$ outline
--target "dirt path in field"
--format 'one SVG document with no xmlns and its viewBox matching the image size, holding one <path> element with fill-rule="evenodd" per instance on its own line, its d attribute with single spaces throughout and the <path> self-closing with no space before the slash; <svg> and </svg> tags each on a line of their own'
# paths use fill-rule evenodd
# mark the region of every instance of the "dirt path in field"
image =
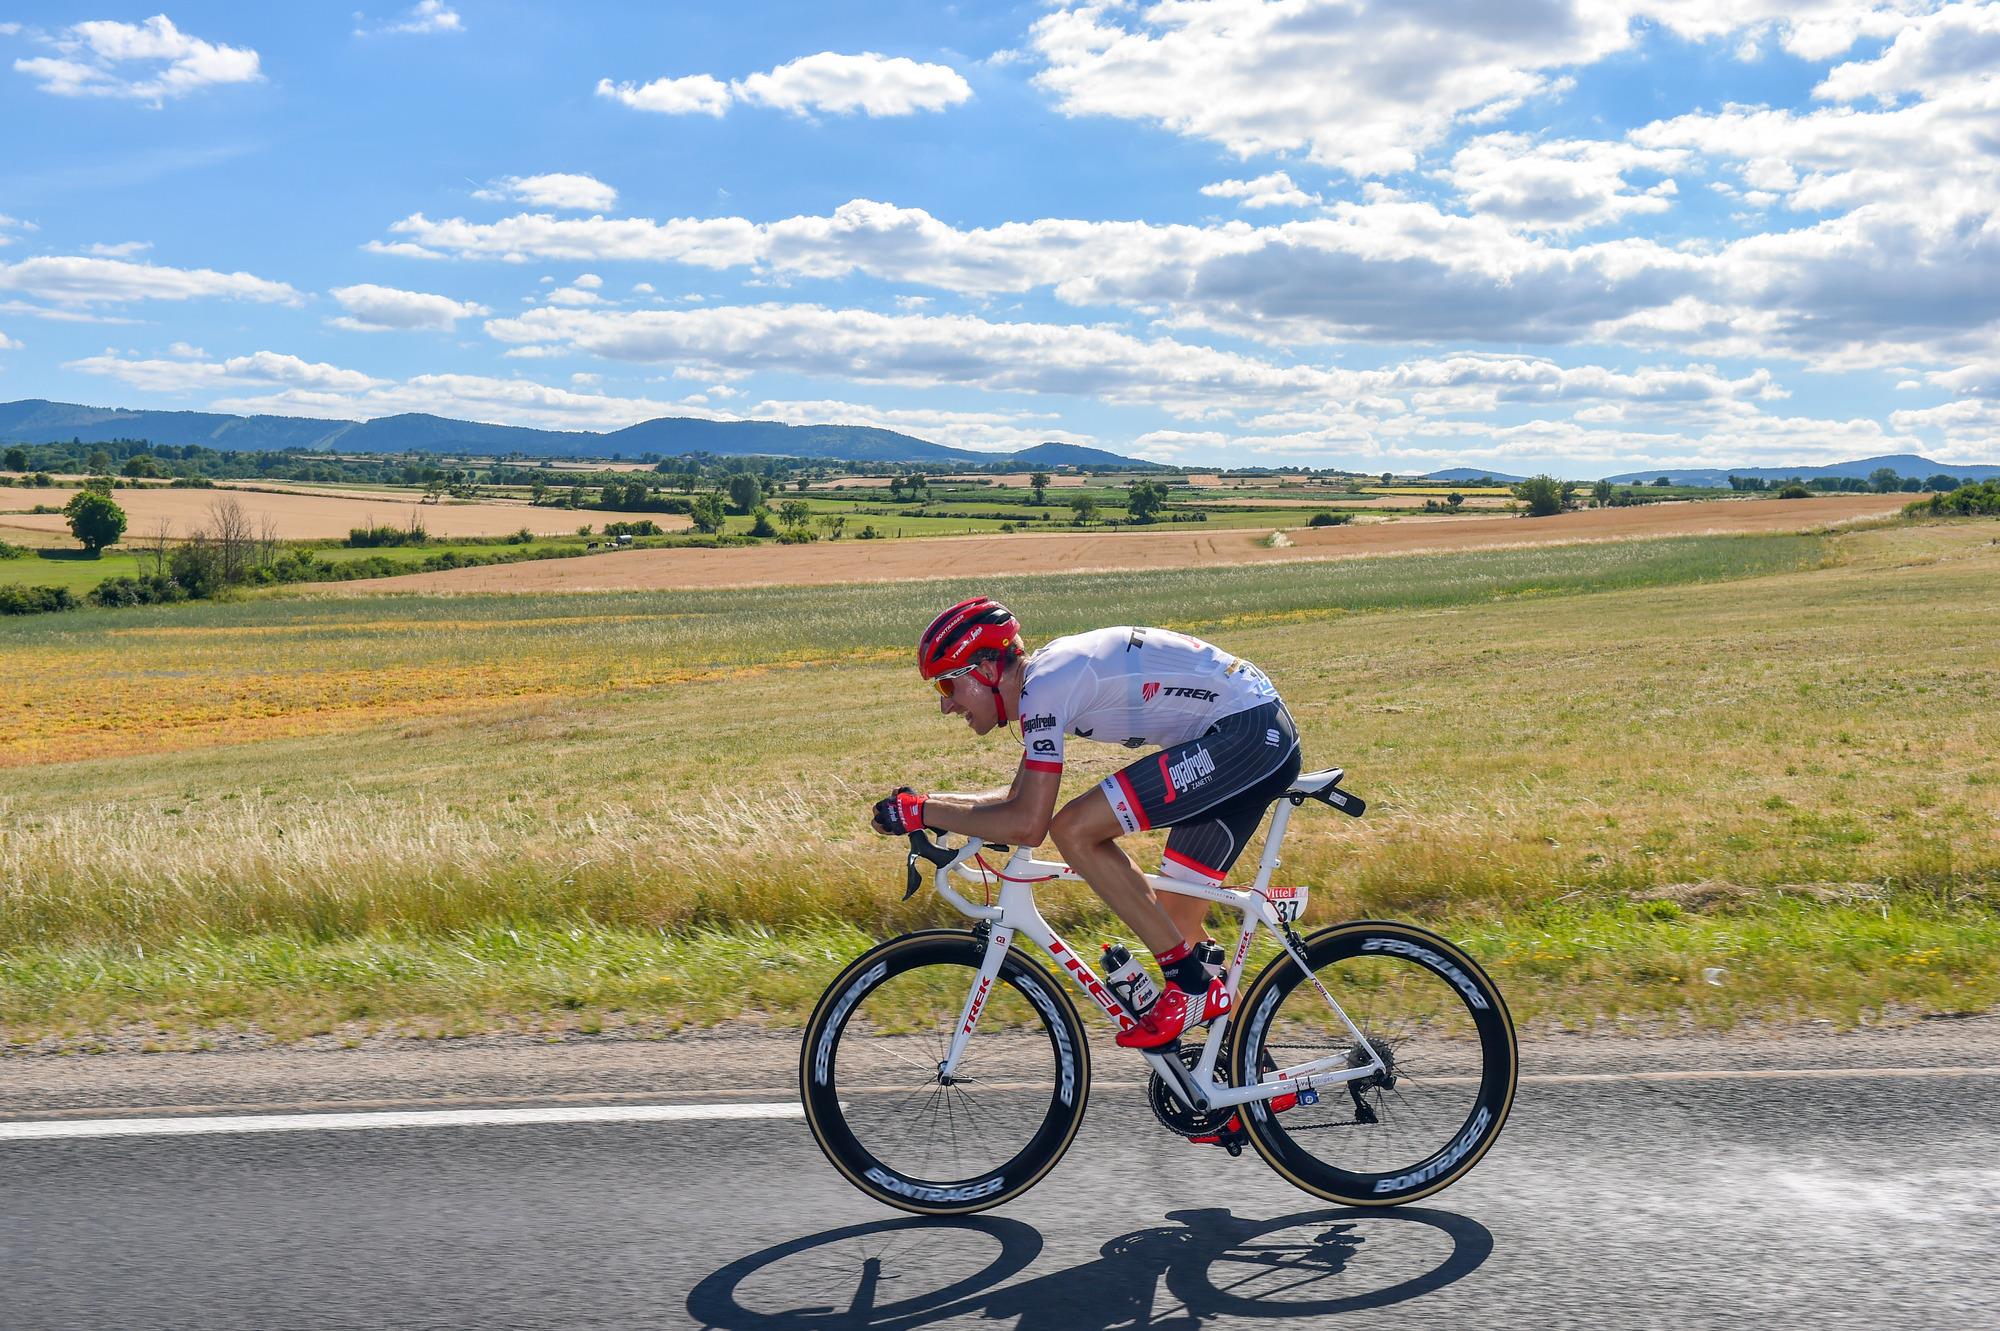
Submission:
<svg viewBox="0 0 2000 1331">
<path fill-rule="evenodd" d="M 1761 500 L 1678 502 L 1630 508 L 1588 510 L 1542 519 L 1494 517 L 1410 517 L 1365 525 L 1287 529 L 1288 547 L 1268 548 L 1263 530 L 1204 530 L 1198 526 L 1151 533 L 1037 533 L 739 548 L 638 550 L 598 559 L 549 561 L 401 576 L 339 586 L 336 594 L 544 592 L 826 584 L 935 578 L 949 568 L 995 575 L 1186 567 L 1717 533 L 1750 533 L 1798 530 L 1896 513 L 1907 500 L 1902 495 L 1865 495 L 1791 501 Z"/>
</svg>

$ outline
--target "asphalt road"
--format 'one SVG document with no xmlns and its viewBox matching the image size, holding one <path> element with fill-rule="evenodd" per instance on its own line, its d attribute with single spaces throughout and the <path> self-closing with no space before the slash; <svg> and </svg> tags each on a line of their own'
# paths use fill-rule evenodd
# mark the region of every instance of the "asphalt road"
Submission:
<svg viewBox="0 0 2000 1331">
<path fill-rule="evenodd" d="M 1322 1326 L 1394 1319 L 1410 1327 L 2000 1327 L 2000 1065 L 1989 1030 L 1970 1047 L 1930 1032 L 1923 1043 L 1817 1041 L 1809 1046 L 1623 1041 L 1609 1058 L 1530 1048 L 1518 1106 L 1498 1146 L 1467 1179 L 1421 1206 L 1380 1213 L 1335 1210 L 1287 1187 L 1258 1161 L 1182 1144 L 1154 1124 L 1131 1085 L 1100 1090 L 1069 1158 L 1027 1198 L 981 1218 L 942 1223 L 886 1212 L 849 1188 L 820 1157 L 800 1119 L 782 1118 L 0 1140 L 0 1326 L 9 1331 L 164 1328 L 865 1327 L 1177 1328 Z M 0 1062 L 0 1120 L 48 1122 L 106 1113 L 528 1103 L 735 1104 L 776 1093 L 781 1038 L 760 1044 L 755 1085 L 731 1084 L 727 1041 L 704 1045 L 701 1076 L 644 1089 L 605 1071 L 600 1093 L 532 1085 L 534 1058 L 514 1057 L 504 1078 L 444 1055 L 412 1055 L 389 1097 L 366 1061 L 263 1066 L 250 1078 L 213 1056 L 189 1076 L 101 1071 L 84 1059 Z M 218 1103 L 231 1080 L 251 1105 Z M 323 1099 L 283 1101 L 288 1083 Z"/>
</svg>

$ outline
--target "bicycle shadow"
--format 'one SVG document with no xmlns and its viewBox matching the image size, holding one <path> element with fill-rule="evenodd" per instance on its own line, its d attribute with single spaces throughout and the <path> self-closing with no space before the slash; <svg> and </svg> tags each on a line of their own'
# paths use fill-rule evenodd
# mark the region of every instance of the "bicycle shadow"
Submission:
<svg viewBox="0 0 2000 1331">
<path fill-rule="evenodd" d="M 1041 1252 L 1044 1238 L 1034 1227 L 1007 1218 L 907 1219 L 844 1227 L 789 1241 L 730 1262 L 701 1281 L 687 1297 L 689 1315 L 710 1331 L 905 1331 L 971 1315 L 1028 1329 L 1197 1331 L 1215 1317 L 1316 1318 L 1389 1306 L 1436 1292 L 1476 1270 L 1492 1254 L 1493 1237 L 1481 1224 L 1454 1213 L 1408 1207 L 1391 1210 L 1327 1209 L 1264 1219 L 1238 1218 L 1225 1208 L 1174 1211 L 1164 1218 L 1177 1224 L 1140 1229 L 1105 1242 L 1097 1259 L 1010 1284 Z M 949 1271 L 982 1262 L 953 1280 Z"/>
</svg>

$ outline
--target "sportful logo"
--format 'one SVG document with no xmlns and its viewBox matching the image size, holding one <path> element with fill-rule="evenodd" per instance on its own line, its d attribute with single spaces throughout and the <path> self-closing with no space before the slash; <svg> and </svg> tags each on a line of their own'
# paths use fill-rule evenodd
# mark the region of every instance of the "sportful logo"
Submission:
<svg viewBox="0 0 2000 1331">
<path fill-rule="evenodd" d="M 1216 763 L 1205 747 L 1197 746 L 1179 762 L 1170 765 L 1165 754 L 1159 755 L 1159 765 L 1166 784 L 1166 791 L 1163 802 L 1173 802 L 1181 790 L 1199 783 L 1215 773 Z"/>
<path fill-rule="evenodd" d="M 1144 683 L 1142 687 L 1142 701 L 1149 702 L 1158 694 L 1161 685 L 1157 682 L 1150 681 Z"/>
</svg>

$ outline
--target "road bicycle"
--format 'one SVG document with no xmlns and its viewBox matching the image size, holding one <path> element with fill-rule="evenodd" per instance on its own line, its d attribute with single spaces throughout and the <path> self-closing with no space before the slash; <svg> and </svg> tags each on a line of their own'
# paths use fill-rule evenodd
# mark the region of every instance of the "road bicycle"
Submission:
<svg viewBox="0 0 2000 1331">
<path fill-rule="evenodd" d="M 1440 936 L 1409 924 L 1363 920 L 1334 925 L 1302 938 L 1293 927 L 1309 905 L 1309 889 L 1272 885 L 1290 816 L 1309 799 L 1360 817 L 1366 803 L 1339 787 L 1341 768 L 1304 774 L 1275 802 L 1255 882 L 1246 890 L 1147 876 L 1154 889 L 1217 902 L 1242 916 L 1225 977 L 1233 1004 L 1198 1043 L 1138 1052 L 1151 1067 L 1147 1099 L 1157 1119 L 1174 1134 L 1239 1155 L 1247 1142 L 1279 1175 L 1308 1192 L 1345 1205 L 1388 1206 L 1427 1197 L 1460 1178 L 1489 1150 L 1508 1116 L 1517 1080 L 1517 1047 L 1511 1017 L 1497 988 L 1474 960 Z M 1089 1096 L 1091 1052 L 1074 1003 L 1033 956 L 1038 948 L 1122 1031 L 1137 1021 L 1086 960 L 1046 923 L 1033 902 L 1037 883 L 1082 881 L 1067 865 L 1038 860 L 1024 847 L 994 870 L 976 837 L 953 846 L 911 833 L 906 900 L 922 887 L 927 862 L 936 892 L 975 923 L 969 930 L 922 930 L 878 944 L 848 966 L 822 995 L 805 1032 L 799 1072 L 808 1125 L 829 1161 L 860 1190 L 891 1207 L 933 1216 L 975 1213 L 1018 1197 L 1049 1173 L 1077 1135 Z M 1276 939 L 1277 955 L 1238 993 L 1253 941 L 1261 930 Z M 987 901 L 976 905 L 951 886 L 954 874 L 987 887 Z"/>
</svg>

